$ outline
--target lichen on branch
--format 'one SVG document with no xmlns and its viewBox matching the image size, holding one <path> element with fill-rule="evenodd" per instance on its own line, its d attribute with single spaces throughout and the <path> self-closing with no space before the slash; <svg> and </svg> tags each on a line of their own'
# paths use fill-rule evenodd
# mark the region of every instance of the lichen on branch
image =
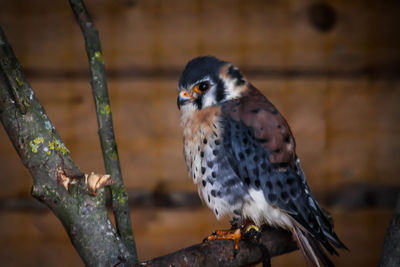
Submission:
<svg viewBox="0 0 400 267">
<path fill-rule="evenodd" d="M 0 119 L 24 165 L 29 171 L 33 178 L 32 195 L 50 208 L 59 219 L 65 228 L 75 248 L 87 266 L 131 266 L 125 264 L 131 256 L 110 221 L 105 204 L 105 197 L 104 190 L 98 188 L 96 196 L 88 192 L 84 176 L 70 156 L 68 150 L 35 95 L 25 76 L 3 31 L 0 26 Z M 63 182 L 60 173 L 69 178 L 68 187 Z"/>
</svg>

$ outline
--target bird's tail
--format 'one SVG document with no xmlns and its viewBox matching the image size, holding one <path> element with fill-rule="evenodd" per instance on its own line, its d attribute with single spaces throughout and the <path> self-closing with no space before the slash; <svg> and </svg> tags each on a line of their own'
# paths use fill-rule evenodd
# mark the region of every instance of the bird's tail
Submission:
<svg viewBox="0 0 400 267">
<path fill-rule="evenodd" d="M 318 240 L 313 239 L 309 234 L 304 232 L 296 226 L 292 228 L 293 236 L 297 242 L 298 246 L 305 258 L 308 266 L 313 267 L 320 267 L 319 261 L 326 267 L 334 267 L 333 262 L 329 258 L 320 244 Z M 338 254 L 334 248 L 331 245 L 329 251 L 332 254 Z"/>
</svg>

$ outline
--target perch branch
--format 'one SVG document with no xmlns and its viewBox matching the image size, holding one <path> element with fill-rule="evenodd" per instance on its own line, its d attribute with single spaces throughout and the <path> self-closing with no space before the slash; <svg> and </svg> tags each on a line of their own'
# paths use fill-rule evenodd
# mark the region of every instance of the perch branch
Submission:
<svg viewBox="0 0 400 267">
<path fill-rule="evenodd" d="M 87 188 L 80 170 L 70 157 L 69 152 L 35 95 L 31 87 L 26 79 L 10 45 L 9 44 L 3 31 L 0 26 L 0 119 L 24 165 L 30 172 L 33 177 L 32 195 L 50 208 L 63 224 L 74 246 L 87 266 L 111 266 L 124 263 L 130 255 L 121 241 L 108 216 L 105 201 L 104 189 L 100 188 L 97 192 L 97 196 L 92 196 L 87 193 Z M 14 81 L 18 84 L 16 88 Z"/>
<path fill-rule="evenodd" d="M 92 91 L 95 102 L 99 132 L 98 130 L 101 144 L 106 172 L 111 175 L 114 182 L 110 187 L 111 191 L 112 206 L 118 232 L 131 255 L 130 261 L 133 265 L 138 263 L 138 259 L 134 237 L 130 217 L 130 212 L 128 202 L 128 196 L 124 188 L 122 176 L 114 133 L 105 72 L 105 67 L 98 32 L 82 0 L 69 0 L 77 21 L 80 27 L 84 37 L 91 71 L 91 81 Z"/>
<path fill-rule="evenodd" d="M 385 236 L 383 248 L 381 257 L 378 266 L 381 267 L 395 267 L 400 266 L 400 194 L 398 194 L 397 203 L 395 208 Z"/>
<path fill-rule="evenodd" d="M 209 241 L 188 247 L 170 254 L 147 261 L 142 262 L 140 266 L 157 267 L 167 266 L 184 267 L 217 266 L 224 267 L 246 266 L 256 264 L 267 258 L 265 250 L 270 257 L 276 256 L 296 250 L 297 246 L 290 233 L 281 229 L 265 228 L 262 233 L 259 243 L 247 241 L 241 241 L 239 244 L 239 253 L 234 257 L 233 242 L 230 240 L 221 240 Z"/>
</svg>

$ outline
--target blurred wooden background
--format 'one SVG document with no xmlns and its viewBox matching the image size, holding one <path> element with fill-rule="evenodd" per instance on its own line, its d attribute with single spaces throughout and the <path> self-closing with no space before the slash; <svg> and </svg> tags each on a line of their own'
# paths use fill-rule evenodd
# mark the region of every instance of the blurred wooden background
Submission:
<svg viewBox="0 0 400 267">
<path fill-rule="evenodd" d="M 187 175 L 183 159 L 179 113 L 176 107 L 176 88 L 180 72 L 188 60 L 199 55 L 213 55 L 232 62 L 242 69 L 255 86 L 262 90 L 285 116 L 291 125 L 298 145 L 298 152 L 311 189 L 324 206 L 333 213 L 338 234 L 351 250 L 334 259 L 338 266 L 377 266 L 385 231 L 393 206 L 393 196 L 399 191 L 400 153 L 400 37 L 398 33 L 400 1 L 232 0 L 205 1 L 169 0 L 85 0 L 86 4 L 99 30 L 108 74 L 109 89 L 119 152 L 126 186 L 132 197 L 132 215 L 139 256 L 142 260 L 161 255 L 198 242 L 215 229 L 228 225 L 226 221 L 217 222 L 213 214 L 198 203 L 195 188 Z M 82 171 L 104 172 L 88 72 L 88 65 L 83 40 L 67 1 L 35 0 L 0 0 L 0 22 L 37 95 Z M 4 130 L 0 127 L 0 244 L 0 262 L 6 266 L 83 266 L 57 219 L 30 197 L 31 176 L 23 167 Z M 272 259 L 273 266 L 306 266 L 299 251 Z"/>
</svg>

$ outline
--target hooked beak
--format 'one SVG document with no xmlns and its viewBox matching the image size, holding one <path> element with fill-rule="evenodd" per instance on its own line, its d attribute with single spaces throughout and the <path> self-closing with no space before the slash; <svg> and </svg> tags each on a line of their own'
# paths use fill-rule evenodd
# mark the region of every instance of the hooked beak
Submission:
<svg viewBox="0 0 400 267">
<path fill-rule="evenodd" d="M 180 92 L 177 99 L 177 103 L 178 109 L 179 109 L 188 102 L 191 102 L 194 98 L 188 91 L 184 90 Z"/>
</svg>

